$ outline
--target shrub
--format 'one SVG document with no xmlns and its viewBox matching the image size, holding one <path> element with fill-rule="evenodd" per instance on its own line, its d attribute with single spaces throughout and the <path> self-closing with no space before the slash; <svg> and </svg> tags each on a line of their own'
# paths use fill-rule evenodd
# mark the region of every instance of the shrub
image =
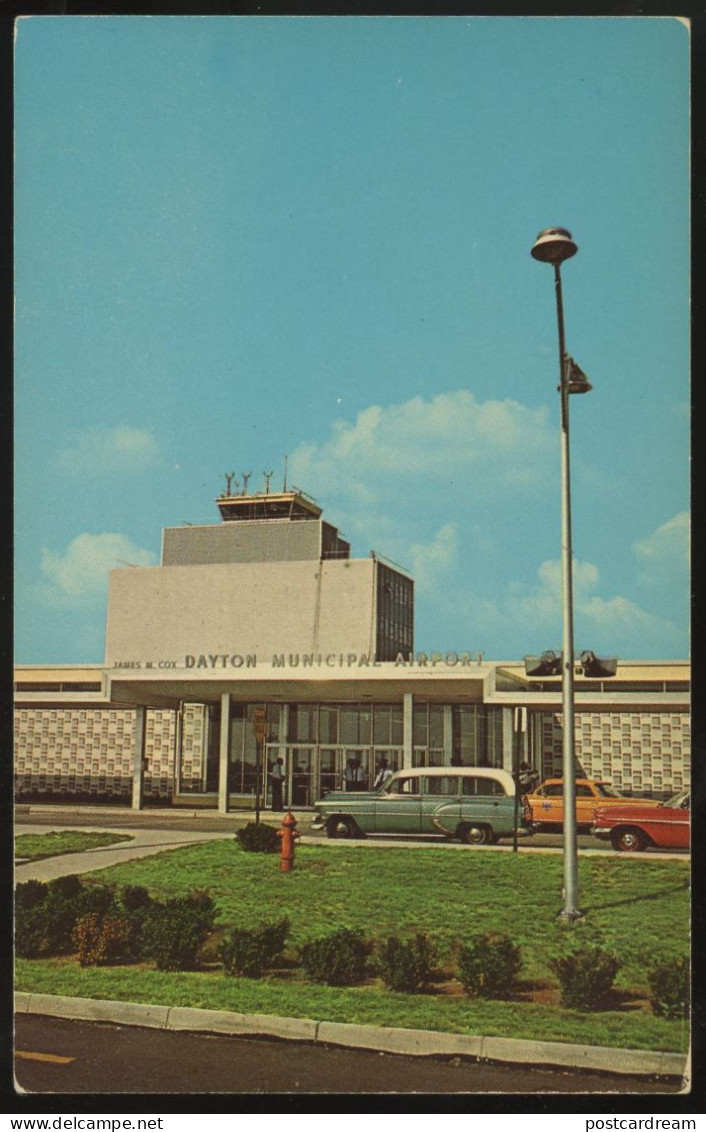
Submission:
<svg viewBox="0 0 706 1132">
<path fill-rule="evenodd" d="M 31 959 L 41 955 L 53 955 L 67 953 L 73 948 L 72 934 L 78 919 L 92 911 L 103 917 L 114 904 L 113 888 L 101 885 L 83 886 L 77 875 L 57 878 L 46 885 L 33 880 L 17 886 L 16 895 L 15 942 L 17 955 Z"/>
<path fill-rule="evenodd" d="M 406 941 L 398 937 L 389 937 L 385 943 L 380 946 L 377 957 L 376 967 L 387 988 L 396 991 L 414 992 L 423 989 L 436 975 L 435 964 L 436 958 L 434 946 L 425 933 L 418 933 Z"/>
<path fill-rule="evenodd" d="M 31 908 L 41 903 L 45 900 L 48 888 L 45 883 L 35 880 L 27 880 L 29 881 L 19 883 L 15 889 L 15 906 L 17 909 L 22 908 Z"/>
<path fill-rule="evenodd" d="M 117 911 L 115 890 L 113 886 L 98 884 L 86 884 L 82 888 L 77 900 L 81 914 L 88 914 L 94 912 L 101 916 Z"/>
<path fill-rule="evenodd" d="M 286 917 L 275 923 L 267 924 L 259 929 L 233 929 L 219 947 L 219 955 L 227 975 L 258 978 L 266 968 L 273 966 L 282 954 L 290 925 L 290 920 Z"/>
<path fill-rule="evenodd" d="M 301 951 L 301 961 L 307 976 L 313 982 L 336 986 L 350 985 L 361 981 L 365 975 L 367 959 L 373 946 L 366 941 L 362 932 L 355 929 L 341 928 L 330 933 L 326 936 L 311 940 L 304 944 Z"/>
<path fill-rule="evenodd" d="M 104 964 L 124 958 L 128 951 L 129 923 L 118 916 L 105 915 L 102 919 L 97 912 L 90 912 L 77 921 L 72 936 L 74 945 L 77 950 L 80 965 L 85 967 Z"/>
<path fill-rule="evenodd" d="M 21 904 L 17 907 L 15 915 L 14 932 L 15 952 L 18 957 L 31 959 L 39 957 L 46 949 L 46 919 L 43 903 L 28 907 Z"/>
<path fill-rule="evenodd" d="M 127 953 L 132 957 L 137 958 L 142 957 L 144 944 L 143 933 L 145 921 L 154 902 L 147 889 L 141 886 L 124 886 L 120 891 L 117 901 L 117 908 L 120 916 L 128 925 Z"/>
<path fill-rule="evenodd" d="M 554 959 L 548 964 L 560 982 L 562 1004 L 570 1008 L 581 1010 L 590 1010 L 600 1006 L 611 988 L 616 974 L 622 964 L 616 957 L 598 947 L 578 950 L 569 955 Z"/>
<path fill-rule="evenodd" d="M 657 1015 L 672 1020 L 690 1017 L 690 965 L 687 956 L 660 956 L 647 973 L 650 990 L 650 999 L 653 1011 Z"/>
<path fill-rule="evenodd" d="M 274 853 L 280 851 L 280 840 L 278 831 L 272 826 L 265 823 L 261 824 L 251 822 L 236 831 L 236 839 L 243 850 L 247 852 Z"/>
<path fill-rule="evenodd" d="M 75 874 L 72 874 L 57 878 L 47 883 L 47 896 L 51 896 L 54 899 L 68 901 L 78 898 L 80 896 L 82 887 L 79 876 Z"/>
<path fill-rule="evenodd" d="M 196 892 L 184 897 L 170 899 L 163 904 L 154 901 L 150 906 L 144 920 L 142 953 L 155 959 L 158 970 L 187 970 L 196 967 L 199 953 L 208 935 L 212 931 L 215 915 L 215 905 L 208 893 Z"/>
<path fill-rule="evenodd" d="M 513 943 L 509 937 L 501 933 L 491 932 L 483 932 L 472 936 L 470 942 L 459 949 L 459 980 L 468 995 L 489 998 L 501 998 L 510 993 L 522 964 L 521 948 Z"/>
<path fill-rule="evenodd" d="M 83 901 L 83 891 L 78 877 L 72 875 L 49 882 L 45 899 L 37 908 L 44 938 L 42 952 L 49 955 L 63 954 L 72 951 L 72 933 L 78 919 L 86 910 Z"/>
<path fill-rule="evenodd" d="M 130 885 L 125 885 L 120 892 L 120 902 L 125 912 L 129 913 L 146 909 L 153 903 L 152 898 L 146 888 L 142 886 Z"/>
</svg>

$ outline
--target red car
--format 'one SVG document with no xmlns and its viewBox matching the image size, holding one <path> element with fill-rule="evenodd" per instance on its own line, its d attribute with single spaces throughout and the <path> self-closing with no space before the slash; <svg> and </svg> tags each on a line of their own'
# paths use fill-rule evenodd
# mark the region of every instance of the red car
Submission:
<svg viewBox="0 0 706 1132">
<path fill-rule="evenodd" d="M 690 845 L 690 794 L 688 790 L 683 790 L 664 803 L 641 806 L 637 805 L 600 807 L 596 812 L 591 832 L 600 839 L 610 840 L 614 849 L 625 852 L 643 851 L 646 847 L 689 849 Z"/>
</svg>

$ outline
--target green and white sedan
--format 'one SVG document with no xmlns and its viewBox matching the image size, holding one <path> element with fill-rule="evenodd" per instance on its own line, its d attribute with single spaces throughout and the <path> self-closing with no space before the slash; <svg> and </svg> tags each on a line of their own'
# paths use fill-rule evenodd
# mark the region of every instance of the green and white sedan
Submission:
<svg viewBox="0 0 706 1132">
<path fill-rule="evenodd" d="M 470 844 L 494 843 L 500 838 L 513 836 L 516 819 L 519 835 L 531 833 L 531 811 L 522 798 L 517 808 L 515 802 L 515 783 L 511 774 L 504 770 L 482 767 L 431 767 L 402 770 L 392 775 L 379 790 L 367 792 L 331 792 L 315 803 L 315 813 L 310 829 L 314 832 L 325 831 L 329 838 L 354 838 L 370 834 L 419 835 L 443 835 Z"/>
</svg>

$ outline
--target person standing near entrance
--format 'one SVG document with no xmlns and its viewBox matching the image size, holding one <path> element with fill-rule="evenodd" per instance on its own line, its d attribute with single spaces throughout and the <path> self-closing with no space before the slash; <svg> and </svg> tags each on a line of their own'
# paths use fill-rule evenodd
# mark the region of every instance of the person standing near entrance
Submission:
<svg viewBox="0 0 706 1132">
<path fill-rule="evenodd" d="M 358 791 L 363 791 L 366 789 L 367 781 L 367 771 L 359 758 L 355 760 L 355 789 Z"/>
<path fill-rule="evenodd" d="M 270 776 L 272 787 L 272 811 L 283 811 L 283 786 L 284 780 L 283 761 L 281 757 L 277 758 L 270 771 Z"/>
<path fill-rule="evenodd" d="M 381 788 L 387 779 L 392 775 L 393 771 L 389 765 L 387 760 L 384 756 L 380 762 L 379 769 L 373 784 L 373 789 L 377 789 Z"/>
<path fill-rule="evenodd" d="M 356 788 L 356 767 L 354 758 L 349 758 L 345 770 L 345 791 L 354 791 Z"/>
</svg>

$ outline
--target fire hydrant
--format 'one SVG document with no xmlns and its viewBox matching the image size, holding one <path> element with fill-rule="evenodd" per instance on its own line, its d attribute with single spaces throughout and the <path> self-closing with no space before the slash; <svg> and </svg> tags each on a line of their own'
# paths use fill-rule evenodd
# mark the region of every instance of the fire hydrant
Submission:
<svg viewBox="0 0 706 1132">
<path fill-rule="evenodd" d="M 295 841 L 299 839 L 300 835 L 296 830 L 297 821 L 291 811 L 288 811 L 282 819 L 282 830 L 278 831 L 278 835 L 281 840 L 281 863 L 280 867 L 282 871 L 288 872 L 292 870 L 294 866 L 295 846 Z"/>
</svg>

